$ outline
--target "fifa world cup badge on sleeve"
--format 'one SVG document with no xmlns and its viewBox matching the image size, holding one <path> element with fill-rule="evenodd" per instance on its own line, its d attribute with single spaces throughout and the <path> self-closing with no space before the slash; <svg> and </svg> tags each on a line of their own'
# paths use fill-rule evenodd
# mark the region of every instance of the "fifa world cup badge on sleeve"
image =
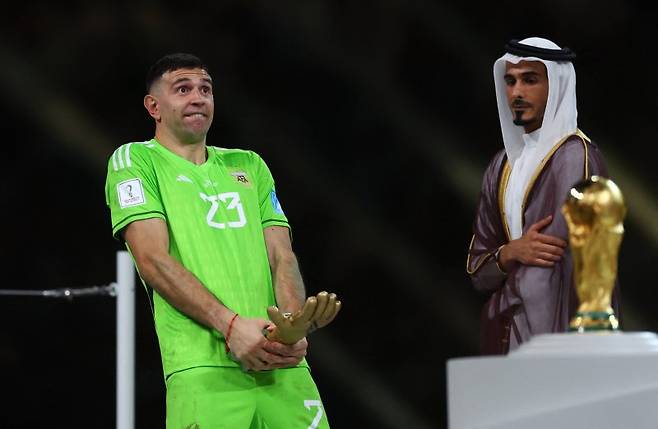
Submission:
<svg viewBox="0 0 658 429">
<path fill-rule="evenodd" d="M 274 189 L 272 189 L 270 193 L 271 202 L 275 213 L 278 214 L 283 215 L 284 213 L 280 203 L 277 197 L 276 193 Z"/>
<path fill-rule="evenodd" d="M 141 181 L 141 180 L 137 178 L 121 182 L 117 186 L 118 197 L 121 208 L 125 208 L 140 205 L 146 203 Z"/>
</svg>

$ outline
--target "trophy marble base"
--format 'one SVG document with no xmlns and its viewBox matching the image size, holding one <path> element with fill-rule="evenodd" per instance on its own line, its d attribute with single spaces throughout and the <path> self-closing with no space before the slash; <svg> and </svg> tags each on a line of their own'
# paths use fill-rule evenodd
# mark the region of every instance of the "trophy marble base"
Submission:
<svg viewBox="0 0 658 429">
<path fill-rule="evenodd" d="M 570 356 L 575 355 L 591 355 L 595 356 L 646 353 L 658 353 L 658 335 L 652 332 L 597 331 L 597 332 L 555 334 L 545 334 L 536 336 L 530 341 L 521 345 L 518 349 L 511 352 L 508 357 L 512 358 L 529 357 L 542 357 L 552 355 Z"/>
<path fill-rule="evenodd" d="M 535 429 L 578 428 L 616 429 L 620 428 L 649 429 L 658 427 L 658 336 L 652 332 L 618 332 L 577 333 L 539 335 L 505 357 L 483 357 L 450 359 L 447 364 L 448 386 L 448 417 L 450 429 L 502 429 L 531 428 Z"/>
</svg>

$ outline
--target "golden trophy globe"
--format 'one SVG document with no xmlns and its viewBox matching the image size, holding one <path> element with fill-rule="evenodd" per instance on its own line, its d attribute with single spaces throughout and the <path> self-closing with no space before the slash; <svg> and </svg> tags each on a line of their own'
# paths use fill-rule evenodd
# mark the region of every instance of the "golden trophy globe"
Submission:
<svg viewBox="0 0 658 429">
<path fill-rule="evenodd" d="M 621 191 L 612 180 L 599 176 L 593 176 L 576 184 L 571 190 L 562 208 L 569 230 L 569 241 L 573 260 L 575 285 L 580 304 L 576 314 L 570 323 L 570 331 L 580 332 L 603 331 L 614 331 L 618 329 L 618 321 L 611 306 L 611 299 L 617 273 L 619 248 L 624 234 L 623 221 L 626 213 L 626 209 Z"/>
</svg>

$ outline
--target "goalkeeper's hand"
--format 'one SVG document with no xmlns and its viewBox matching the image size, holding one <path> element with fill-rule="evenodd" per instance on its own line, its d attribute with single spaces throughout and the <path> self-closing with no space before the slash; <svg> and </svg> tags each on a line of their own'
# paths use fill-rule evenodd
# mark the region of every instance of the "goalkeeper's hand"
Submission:
<svg viewBox="0 0 658 429">
<path fill-rule="evenodd" d="M 267 331 L 266 336 L 268 340 L 280 342 L 286 344 L 294 344 L 310 333 L 329 324 L 335 317 L 340 310 L 341 306 L 341 302 L 337 300 L 334 293 L 330 294 L 324 291 L 319 293 L 316 297 L 309 297 L 302 308 L 293 314 L 289 313 L 282 313 L 277 307 L 272 306 L 267 309 L 270 319 L 274 324 L 273 328 Z"/>
</svg>

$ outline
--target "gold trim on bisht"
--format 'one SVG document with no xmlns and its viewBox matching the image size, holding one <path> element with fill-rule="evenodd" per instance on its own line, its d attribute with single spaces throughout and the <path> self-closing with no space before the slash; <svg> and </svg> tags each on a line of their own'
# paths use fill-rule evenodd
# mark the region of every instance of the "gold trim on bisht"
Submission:
<svg viewBox="0 0 658 429">
<path fill-rule="evenodd" d="M 582 132 L 581 140 L 583 144 L 584 148 L 584 178 L 585 180 L 590 178 L 589 170 L 588 151 L 588 142 L 590 142 L 590 138 L 589 140 Z"/>
<path fill-rule="evenodd" d="M 587 145 L 591 140 L 578 128 L 575 133 L 562 138 L 547 154 L 540 163 L 527 186 L 524 196 L 521 208 L 521 214 L 525 214 L 525 207 L 530 193 L 537 179 L 542 172 L 546 164 L 557 150 L 571 137 L 575 135 L 580 138 L 584 146 L 584 179 L 589 178 L 588 151 Z M 523 229 L 523 216 L 522 217 L 521 222 L 521 226 Z"/>
<path fill-rule="evenodd" d="M 469 247 L 467 254 L 466 269 L 468 275 L 471 275 L 477 272 L 484 263 L 491 257 L 492 253 L 485 254 L 480 260 L 480 261 L 473 270 L 470 270 L 470 266 L 471 252 L 470 254 L 475 238 L 475 234 L 473 234 L 470 242 Z"/>
<path fill-rule="evenodd" d="M 494 254 L 499 250 L 501 246 L 494 251 L 493 252 L 489 252 L 483 255 L 479 262 L 473 270 L 469 270 L 471 256 L 470 252 L 475 239 L 475 234 L 473 234 L 469 247 L 467 255 L 466 267 L 466 271 L 468 275 L 472 275 L 478 271 L 491 257 L 494 257 Z M 507 274 L 498 263 L 496 260 L 496 265 L 502 274 Z"/>
<path fill-rule="evenodd" d="M 502 171 L 499 186 L 498 196 L 499 210 L 504 229 L 508 243 L 511 239 L 511 236 L 507 222 L 506 218 L 505 207 L 505 198 L 506 190 L 509 180 L 511 173 L 511 166 L 508 159 L 506 160 Z"/>
</svg>

